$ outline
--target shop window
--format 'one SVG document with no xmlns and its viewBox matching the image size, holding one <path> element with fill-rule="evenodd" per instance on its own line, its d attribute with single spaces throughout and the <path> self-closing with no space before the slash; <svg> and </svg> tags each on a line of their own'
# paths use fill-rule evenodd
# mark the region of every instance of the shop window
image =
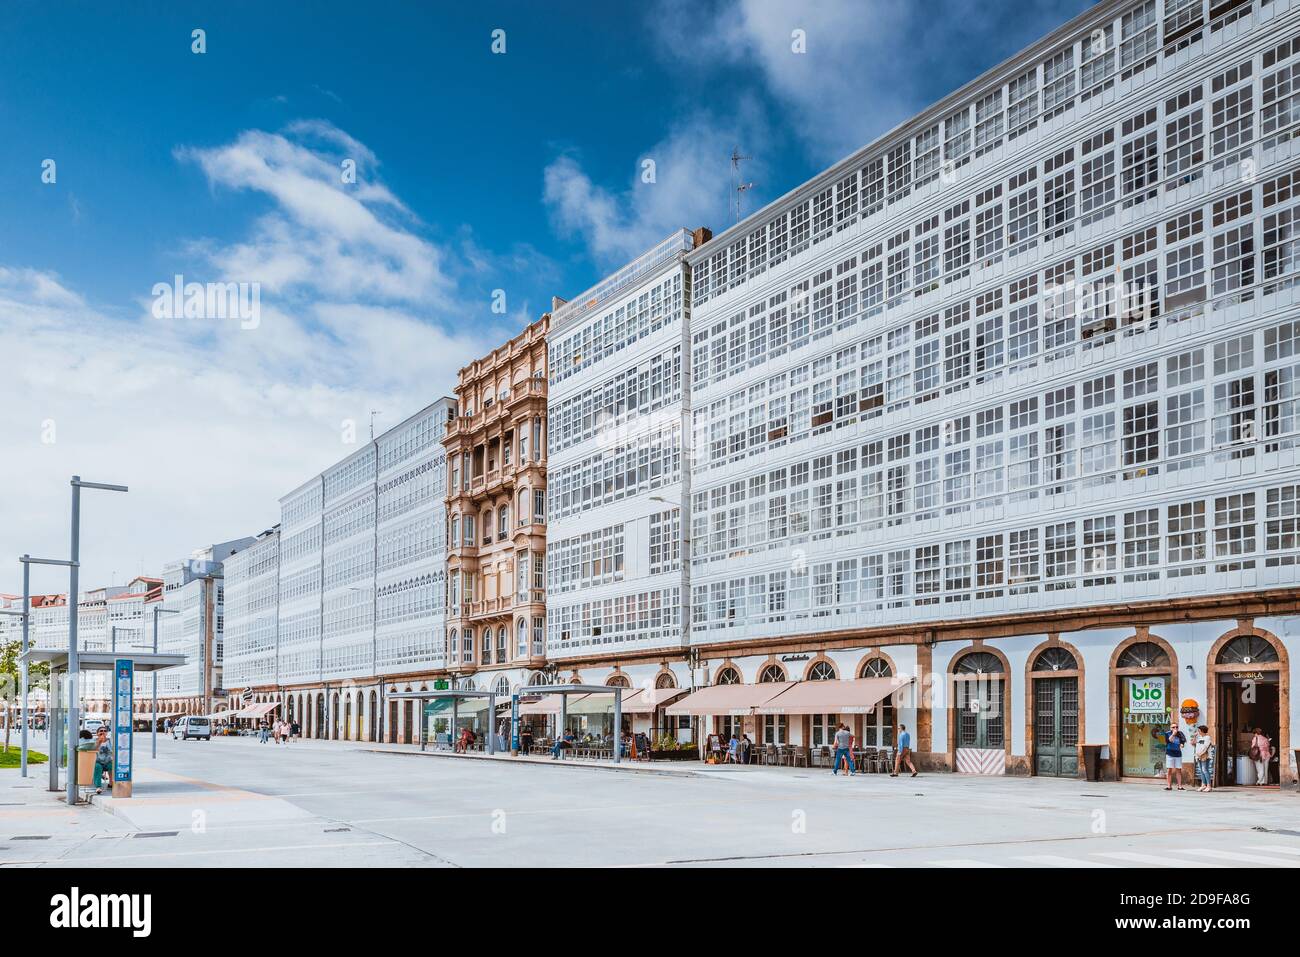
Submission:
<svg viewBox="0 0 1300 957">
<path fill-rule="evenodd" d="M 1031 670 L 1037 672 L 1044 672 L 1068 670 L 1077 670 L 1078 666 L 1074 657 L 1068 650 L 1058 647 L 1052 647 L 1046 649 L 1038 655 L 1034 662 Z"/>
<path fill-rule="evenodd" d="M 1243 635 L 1230 640 L 1220 651 L 1215 662 L 1219 664 L 1242 664 L 1249 665 L 1279 661 L 1279 655 L 1273 644 L 1263 637 L 1254 635 Z"/>
</svg>

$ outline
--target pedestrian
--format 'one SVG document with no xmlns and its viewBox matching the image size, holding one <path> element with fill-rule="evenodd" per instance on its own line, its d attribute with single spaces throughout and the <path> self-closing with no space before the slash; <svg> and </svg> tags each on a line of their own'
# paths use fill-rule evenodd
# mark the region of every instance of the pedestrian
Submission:
<svg viewBox="0 0 1300 957">
<path fill-rule="evenodd" d="M 1186 737 L 1175 722 L 1170 724 L 1168 731 L 1154 730 L 1151 736 L 1163 740 L 1165 748 L 1166 786 L 1164 790 L 1171 790 L 1175 787 L 1180 791 L 1185 790 L 1182 783 L 1182 752 L 1183 746 L 1186 742 Z"/>
<path fill-rule="evenodd" d="M 911 770 L 911 777 L 915 777 L 918 773 L 913 763 L 910 745 L 910 734 L 903 723 L 899 725 L 900 730 L 898 742 L 898 750 L 895 760 L 894 768 L 890 776 L 897 777 L 903 763 Z"/>
<path fill-rule="evenodd" d="M 289 740 L 289 732 L 290 726 L 288 720 L 281 720 L 280 724 L 280 728 L 282 743 L 287 744 Z"/>
<path fill-rule="evenodd" d="M 750 763 L 752 742 L 746 733 L 742 733 L 739 745 L 740 762 L 746 765 Z"/>
<path fill-rule="evenodd" d="M 520 731 L 520 744 L 519 753 L 526 755 L 530 754 L 533 746 L 533 733 L 530 725 L 525 724 Z"/>
<path fill-rule="evenodd" d="M 833 774 L 838 774 L 842 757 L 851 777 L 857 773 L 851 751 L 852 735 L 846 724 L 840 723 L 833 737 L 834 747 Z"/>
<path fill-rule="evenodd" d="M 299 738 L 301 735 L 301 726 L 296 720 L 291 723 L 290 734 L 291 738 Z"/>
<path fill-rule="evenodd" d="M 1273 752 L 1271 739 L 1265 735 L 1260 727 L 1254 727 L 1249 753 L 1250 760 L 1254 763 L 1257 774 L 1257 785 L 1268 785 L 1269 767 Z"/>
<path fill-rule="evenodd" d="M 1200 725 L 1194 742 L 1195 752 L 1195 768 L 1197 777 L 1200 782 L 1199 792 L 1209 792 L 1213 790 L 1214 763 L 1214 747 L 1207 725 Z"/>
<path fill-rule="evenodd" d="M 97 795 L 103 792 L 103 775 L 108 774 L 111 789 L 113 766 L 113 755 L 107 727 L 102 724 L 96 732 L 94 744 L 96 756 L 90 784 L 95 787 Z"/>
<path fill-rule="evenodd" d="M 269 729 L 265 720 L 259 722 L 259 743 L 266 743 L 269 735 Z"/>
<path fill-rule="evenodd" d="M 165 722 L 165 733 L 170 734 L 172 730 L 172 720 L 168 717 Z"/>
<path fill-rule="evenodd" d="M 734 731 L 728 742 L 726 761 L 733 764 L 738 763 L 738 759 L 739 739 Z"/>
</svg>

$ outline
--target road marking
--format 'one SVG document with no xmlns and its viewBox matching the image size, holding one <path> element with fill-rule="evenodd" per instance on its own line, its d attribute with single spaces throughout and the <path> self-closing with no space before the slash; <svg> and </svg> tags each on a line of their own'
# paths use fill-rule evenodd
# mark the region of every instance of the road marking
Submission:
<svg viewBox="0 0 1300 957">
<path fill-rule="evenodd" d="M 1200 856 L 1204 856 L 1218 859 L 1283 867 L 1300 867 L 1300 863 L 1285 859 L 1270 858 L 1258 855 L 1245 854 L 1236 852 L 1205 849 L 1181 849 L 1177 852 Z"/>
<path fill-rule="evenodd" d="M 1117 865 L 1053 855 L 1023 855 L 1025 856 L 1014 856 L 1014 860 L 1023 861 L 1040 866 L 1078 868 L 1113 868 Z"/>
<path fill-rule="evenodd" d="M 930 861 L 926 862 L 926 866 L 953 868 L 1000 868 L 1004 865 L 969 859 L 948 859 L 946 860 Z"/>
<path fill-rule="evenodd" d="M 1187 868 L 1191 862 L 1148 854 L 1133 852 L 1095 852 L 1093 856 L 1137 863 L 1153 866 Z M 1198 867 L 1218 868 L 1225 865 L 1197 862 Z"/>
<path fill-rule="evenodd" d="M 1245 850 L 1255 850 L 1296 856 L 1300 856 L 1300 847 L 1288 846 L 1273 846 L 1255 845 L 1253 846 L 1247 846 Z"/>
</svg>

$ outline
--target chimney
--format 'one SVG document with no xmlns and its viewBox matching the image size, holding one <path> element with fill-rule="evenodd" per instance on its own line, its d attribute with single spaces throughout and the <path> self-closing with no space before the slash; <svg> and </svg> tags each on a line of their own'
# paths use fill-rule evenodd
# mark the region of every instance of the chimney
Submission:
<svg viewBox="0 0 1300 957">
<path fill-rule="evenodd" d="M 693 244 L 693 248 L 698 248 L 711 239 L 713 234 L 708 227 L 699 227 L 692 232 Z"/>
</svg>

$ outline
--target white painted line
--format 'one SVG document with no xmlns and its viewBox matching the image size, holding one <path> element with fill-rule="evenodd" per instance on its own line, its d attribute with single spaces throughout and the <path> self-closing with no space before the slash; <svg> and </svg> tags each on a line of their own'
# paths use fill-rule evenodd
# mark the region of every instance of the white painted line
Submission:
<svg viewBox="0 0 1300 957">
<path fill-rule="evenodd" d="M 1024 856 L 1015 856 L 1015 860 L 1022 861 L 1041 866 L 1075 868 L 1112 868 L 1117 865 L 1053 855 L 1026 855 Z"/>
<path fill-rule="evenodd" d="M 1253 850 L 1297 856 L 1300 856 L 1300 847 L 1292 846 L 1268 845 L 1255 845 L 1253 846 L 1247 846 L 1244 850 Z"/>
<path fill-rule="evenodd" d="M 1096 852 L 1093 856 L 1153 866 L 1186 868 L 1190 865 L 1188 861 L 1135 852 Z M 1214 868 L 1222 867 L 1223 865 L 1198 862 L 1196 866 Z"/>
<path fill-rule="evenodd" d="M 1269 858 L 1264 856 L 1247 854 L 1236 852 L 1205 849 L 1181 849 L 1177 852 L 1226 860 L 1280 867 L 1300 867 L 1300 862 L 1296 862 L 1286 859 Z"/>
<path fill-rule="evenodd" d="M 946 860 L 928 861 L 925 866 L 951 868 L 1000 868 L 1004 865 L 969 859 L 948 859 Z"/>
</svg>

